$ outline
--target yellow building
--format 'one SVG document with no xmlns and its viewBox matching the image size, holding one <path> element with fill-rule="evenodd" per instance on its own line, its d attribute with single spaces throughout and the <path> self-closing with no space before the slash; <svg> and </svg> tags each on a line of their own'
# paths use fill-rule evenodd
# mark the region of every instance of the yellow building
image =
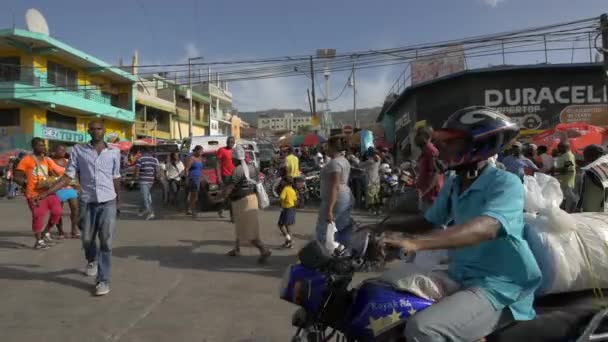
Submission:
<svg viewBox="0 0 608 342">
<path fill-rule="evenodd" d="M 0 127 L 3 131 L 12 133 L 0 138 L 0 150 L 19 148 L 29 149 L 29 141 L 33 136 L 41 137 L 49 142 L 50 147 L 59 143 L 69 145 L 88 141 L 87 124 L 91 119 L 102 119 L 105 123 L 108 138 L 130 139 L 135 113 L 135 102 L 133 94 L 135 79 L 132 75 L 110 65 L 47 35 L 20 29 L 0 29 L 0 111 Z"/>
</svg>

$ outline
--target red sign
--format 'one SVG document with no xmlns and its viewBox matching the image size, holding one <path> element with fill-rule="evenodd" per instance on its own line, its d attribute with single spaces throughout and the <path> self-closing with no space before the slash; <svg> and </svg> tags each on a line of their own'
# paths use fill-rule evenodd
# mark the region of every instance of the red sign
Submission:
<svg viewBox="0 0 608 342">
<path fill-rule="evenodd" d="M 342 133 L 345 135 L 352 135 L 353 133 L 353 126 L 351 125 L 344 125 L 342 129 Z"/>
</svg>

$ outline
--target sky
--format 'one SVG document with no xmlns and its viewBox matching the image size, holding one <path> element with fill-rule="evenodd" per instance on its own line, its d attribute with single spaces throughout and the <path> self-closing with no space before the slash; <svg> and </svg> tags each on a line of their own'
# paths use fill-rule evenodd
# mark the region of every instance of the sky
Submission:
<svg viewBox="0 0 608 342">
<path fill-rule="evenodd" d="M 487 34 L 598 16 L 608 11 L 608 1 L 604 0 L 311 0 L 303 1 L 281 0 L 106 0 L 102 1 L 62 0 L 2 0 L 0 15 L 0 28 L 24 27 L 24 13 L 29 8 L 37 8 L 45 15 L 52 36 L 111 64 L 117 64 L 120 57 L 128 64 L 135 49 L 139 52 L 140 64 L 160 64 L 183 63 L 190 57 L 203 56 L 206 61 L 217 61 L 312 54 L 319 48 L 335 48 L 338 53 L 405 46 Z M 241 111 L 295 108 L 308 109 L 306 90 L 311 81 L 304 76 L 263 80 L 232 82 L 229 87 L 233 94 L 234 107 Z M 357 71 L 357 102 L 359 108 L 380 106 L 403 67 L 385 67 Z M 330 99 L 338 95 L 348 79 L 349 71 L 330 75 Z M 330 103 L 332 111 L 350 109 L 353 105 L 352 90 L 348 87 L 340 98 Z M 538 56 L 527 56 L 507 63 L 538 62 Z M 316 82 L 323 82 L 320 75 Z"/>
</svg>

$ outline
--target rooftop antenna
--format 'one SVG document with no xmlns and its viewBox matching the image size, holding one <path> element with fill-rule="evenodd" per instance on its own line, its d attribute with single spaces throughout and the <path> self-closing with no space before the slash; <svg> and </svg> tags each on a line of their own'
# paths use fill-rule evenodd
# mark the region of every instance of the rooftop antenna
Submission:
<svg viewBox="0 0 608 342">
<path fill-rule="evenodd" d="M 49 36 L 49 28 L 46 20 L 40 11 L 34 8 L 31 8 L 26 11 L 25 16 L 26 26 L 29 31 L 46 35 Z"/>
</svg>

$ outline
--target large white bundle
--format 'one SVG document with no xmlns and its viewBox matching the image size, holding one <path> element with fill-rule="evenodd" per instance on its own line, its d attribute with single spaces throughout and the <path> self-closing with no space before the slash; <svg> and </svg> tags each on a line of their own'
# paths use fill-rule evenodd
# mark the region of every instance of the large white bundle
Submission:
<svg viewBox="0 0 608 342">
<path fill-rule="evenodd" d="M 402 262 L 397 265 L 384 272 L 380 277 L 373 280 L 382 282 L 390 285 L 397 290 L 405 291 L 429 300 L 437 301 L 444 297 L 452 294 L 460 288 L 459 284 L 453 280 L 448 276 L 447 271 L 437 269 L 431 270 L 422 267 L 413 263 L 408 263 Z"/>
<path fill-rule="evenodd" d="M 527 230 L 526 238 L 542 272 L 543 281 L 536 295 L 577 291 L 595 288 L 608 288 L 608 215 L 595 213 L 581 213 L 570 215 L 576 224 L 571 230 L 557 232 L 550 224 L 551 220 L 543 216 L 526 215 Z"/>
</svg>

